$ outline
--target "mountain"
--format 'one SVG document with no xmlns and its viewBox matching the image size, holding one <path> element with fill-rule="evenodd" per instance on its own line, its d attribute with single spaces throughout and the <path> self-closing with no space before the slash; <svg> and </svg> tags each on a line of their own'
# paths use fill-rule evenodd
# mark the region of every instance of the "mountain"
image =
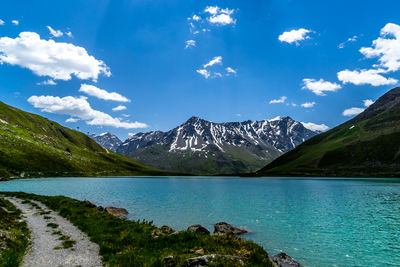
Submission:
<svg viewBox="0 0 400 267">
<path fill-rule="evenodd" d="M 100 146 L 93 140 L 81 132 L 66 128 L 57 123 L 35 114 L 28 113 L 0 102 L 0 178 L 19 177 L 71 176 L 126 175 L 162 175 L 167 173 L 146 167 L 130 159 L 110 151 Z"/>
<path fill-rule="evenodd" d="M 156 131 L 145 133 L 138 133 L 129 138 L 118 147 L 117 152 L 143 164 L 160 169 L 184 173 L 208 175 L 219 174 L 235 174 L 255 171 L 274 159 L 318 133 L 305 128 L 300 122 L 295 121 L 289 117 L 280 117 L 270 120 L 221 123 L 215 123 L 201 119 L 197 117 L 192 117 L 183 124 L 167 132 Z"/>
<path fill-rule="evenodd" d="M 359 115 L 331 130 L 314 137 L 305 142 L 293 150 L 285 154 L 254 174 L 258 176 L 328 176 L 351 177 L 400 177 L 400 86 L 386 93 Z"/>
<path fill-rule="evenodd" d="M 110 133 L 106 132 L 98 135 L 92 134 L 88 136 L 90 137 L 103 147 L 108 149 L 114 152 L 116 152 L 117 148 L 122 144 L 122 141 L 116 136 Z"/>
</svg>

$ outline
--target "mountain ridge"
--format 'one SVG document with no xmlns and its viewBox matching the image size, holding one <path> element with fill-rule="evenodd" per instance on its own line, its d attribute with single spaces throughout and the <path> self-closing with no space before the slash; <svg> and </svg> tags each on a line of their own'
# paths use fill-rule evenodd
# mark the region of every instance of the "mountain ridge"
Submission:
<svg viewBox="0 0 400 267">
<path fill-rule="evenodd" d="M 117 153 L 127 156 L 145 165 L 165 170 L 199 175 L 234 174 L 256 170 L 283 153 L 292 149 L 296 146 L 319 132 L 306 129 L 302 123 L 295 121 L 289 117 L 279 117 L 268 120 L 254 121 L 248 120 L 241 122 L 228 122 L 216 123 L 192 116 L 184 123 L 166 132 L 161 131 L 141 132 L 134 134 L 126 140 L 116 149 Z"/>
</svg>

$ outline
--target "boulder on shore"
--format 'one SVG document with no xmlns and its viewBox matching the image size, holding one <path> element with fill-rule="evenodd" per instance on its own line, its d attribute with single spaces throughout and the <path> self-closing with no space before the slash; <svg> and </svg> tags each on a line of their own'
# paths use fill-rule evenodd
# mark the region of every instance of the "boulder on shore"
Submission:
<svg viewBox="0 0 400 267">
<path fill-rule="evenodd" d="M 110 207 L 106 207 L 105 210 L 106 212 L 116 217 L 123 219 L 125 219 L 128 214 L 128 211 L 126 209 L 122 208 L 113 207 L 109 206 Z"/>
<path fill-rule="evenodd" d="M 174 231 L 172 228 L 166 225 L 164 225 L 160 227 L 161 232 L 168 235 L 173 233 Z"/>
<path fill-rule="evenodd" d="M 199 224 L 194 224 L 196 225 L 192 225 L 187 228 L 187 231 L 196 233 L 200 233 L 208 235 L 210 234 L 210 231 L 206 228 Z"/>
<path fill-rule="evenodd" d="M 271 261 L 273 262 L 276 267 L 303 267 L 303 266 L 288 255 L 286 253 L 282 252 L 278 254 L 271 257 Z"/>
<path fill-rule="evenodd" d="M 242 229 L 235 226 L 229 224 L 225 222 L 219 222 L 214 225 L 214 234 L 218 235 L 231 234 L 238 235 L 246 233 L 248 233 L 249 232 L 245 229 Z"/>
</svg>

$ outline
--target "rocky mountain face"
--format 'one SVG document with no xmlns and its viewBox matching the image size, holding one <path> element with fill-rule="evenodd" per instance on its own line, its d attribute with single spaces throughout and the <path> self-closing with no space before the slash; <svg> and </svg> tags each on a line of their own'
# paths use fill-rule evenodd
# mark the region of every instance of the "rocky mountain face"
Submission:
<svg viewBox="0 0 400 267">
<path fill-rule="evenodd" d="M 253 175 L 260 176 L 319 176 L 358 177 L 400 177 L 400 86 L 386 93 L 364 111 L 354 118 L 326 132 L 312 138 L 274 161 Z"/>
<path fill-rule="evenodd" d="M 216 123 L 204 120 L 197 117 L 192 117 L 185 123 L 167 132 L 156 131 L 135 134 L 124 142 L 116 149 L 117 153 L 127 156 L 143 164 L 165 170 L 191 174 L 202 174 L 206 175 L 221 174 L 235 174 L 255 171 L 284 153 L 291 150 L 300 144 L 318 133 L 305 128 L 300 122 L 295 121 L 289 117 L 278 117 L 272 120 Z"/>
<path fill-rule="evenodd" d="M 114 152 L 116 152 L 117 148 L 122 144 L 122 141 L 116 136 L 110 133 L 106 132 L 98 135 L 93 134 L 89 136 L 103 147 L 108 149 Z"/>
</svg>

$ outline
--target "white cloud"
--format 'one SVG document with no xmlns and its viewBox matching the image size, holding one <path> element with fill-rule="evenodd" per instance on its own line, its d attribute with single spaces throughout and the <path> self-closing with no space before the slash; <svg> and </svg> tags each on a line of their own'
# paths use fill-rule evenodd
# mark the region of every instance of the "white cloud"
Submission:
<svg viewBox="0 0 400 267">
<path fill-rule="evenodd" d="M 355 36 L 349 38 L 344 42 L 339 44 L 338 47 L 339 48 L 341 49 L 345 47 L 346 44 L 350 42 L 356 42 L 358 38 L 359 37 L 355 35 Z"/>
<path fill-rule="evenodd" d="M 205 12 L 207 12 L 213 15 L 216 15 L 218 12 L 220 8 L 217 6 L 207 6 L 204 11 Z"/>
<path fill-rule="evenodd" d="M 31 32 L 22 32 L 15 39 L 7 37 L 0 37 L 0 63 L 8 63 L 12 65 L 17 65 L 29 69 L 39 76 L 48 76 L 57 80 L 70 80 L 72 74 L 81 79 L 90 79 L 97 81 L 99 75 L 102 74 L 108 76 L 112 75 L 109 69 L 104 62 L 89 55 L 84 48 L 67 43 L 41 39 L 37 33 Z"/>
<path fill-rule="evenodd" d="M 186 43 L 185 49 L 192 47 L 195 47 L 196 45 L 196 41 L 194 40 L 188 40 L 184 43 Z"/>
<path fill-rule="evenodd" d="M 138 128 L 145 128 L 148 126 L 146 124 L 138 122 L 124 122 L 117 118 L 110 117 L 110 115 L 100 111 L 92 109 L 90 105 L 87 101 L 87 97 L 80 97 L 78 98 L 70 96 L 63 97 L 63 98 L 51 96 L 31 96 L 27 101 L 36 108 L 40 108 L 42 112 L 46 112 L 56 114 L 70 115 L 73 118 L 78 118 L 85 121 L 89 125 L 111 126 L 111 127 L 131 129 Z"/>
<path fill-rule="evenodd" d="M 380 64 L 375 67 L 380 67 L 385 68 L 389 71 L 396 71 L 400 69 L 400 26 L 392 23 L 387 23 L 381 30 L 379 39 L 373 40 L 372 47 L 361 47 L 360 51 L 364 56 L 368 58 L 372 58 L 377 57 Z"/>
<path fill-rule="evenodd" d="M 315 107 L 313 106 L 317 103 L 315 102 L 306 102 L 300 105 L 305 108 L 310 108 Z"/>
<path fill-rule="evenodd" d="M 290 44 L 294 43 L 297 45 L 299 45 L 299 41 L 302 41 L 311 37 L 307 36 L 308 33 L 311 33 L 311 30 L 300 28 L 300 29 L 288 31 L 281 34 L 278 38 L 281 42 L 286 42 Z"/>
<path fill-rule="evenodd" d="M 237 74 L 237 70 L 235 70 L 232 68 L 230 67 L 228 67 L 224 69 L 229 73 L 236 74 Z"/>
<path fill-rule="evenodd" d="M 50 34 L 54 36 L 55 37 L 61 37 L 63 34 L 63 32 L 59 30 L 54 30 L 52 27 L 48 26 L 47 27 L 50 32 Z"/>
<path fill-rule="evenodd" d="M 57 85 L 57 84 L 54 80 L 50 79 L 37 83 L 37 85 Z"/>
<path fill-rule="evenodd" d="M 222 58 L 221 56 L 217 56 L 215 57 L 206 64 L 203 65 L 203 69 L 204 68 L 210 67 L 216 64 L 222 64 Z"/>
<path fill-rule="evenodd" d="M 354 107 L 347 109 L 343 111 L 342 115 L 345 116 L 350 116 L 357 115 L 364 111 L 365 109 L 363 108 Z"/>
<path fill-rule="evenodd" d="M 283 96 L 278 99 L 274 99 L 269 102 L 269 104 L 284 103 L 287 99 L 287 97 L 285 96 Z"/>
<path fill-rule="evenodd" d="M 5 23 L 1 18 L 0 21 L 0 26 L 4 25 Z"/>
<path fill-rule="evenodd" d="M 195 71 L 204 77 L 204 78 L 208 79 L 210 76 L 210 72 L 208 70 L 204 69 L 200 69 Z"/>
<path fill-rule="evenodd" d="M 306 122 L 301 122 L 305 128 L 309 129 L 309 130 L 322 132 L 327 130 L 330 128 L 327 125 L 323 124 L 316 124 L 311 122 L 305 123 Z"/>
<path fill-rule="evenodd" d="M 118 106 L 113 108 L 112 110 L 115 111 L 120 111 L 125 110 L 128 108 L 126 106 L 120 105 Z"/>
<path fill-rule="evenodd" d="M 342 88 L 339 84 L 326 81 L 322 79 L 318 80 L 314 79 L 303 79 L 304 87 L 303 85 L 302 89 L 307 89 L 311 91 L 315 94 L 321 96 L 325 96 L 325 92 L 333 92 L 338 90 Z"/>
<path fill-rule="evenodd" d="M 20 25 L 19 24 L 19 21 L 17 20 L 12 20 L 12 23 L 16 26 Z"/>
<path fill-rule="evenodd" d="M 72 37 L 72 33 L 73 32 L 69 31 L 65 33 L 68 37 Z"/>
<path fill-rule="evenodd" d="M 337 73 L 337 76 L 339 80 L 345 84 L 347 83 L 351 83 L 355 85 L 360 85 L 369 84 L 373 86 L 391 85 L 395 84 L 399 81 L 398 80 L 391 78 L 387 78 L 381 75 L 380 73 L 384 73 L 385 71 L 381 69 L 373 69 L 367 70 L 363 69 L 359 71 L 357 70 L 351 71 L 346 69 Z"/>
<path fill-rule="evenodd" d="M 365 107 L 368 107 L 374 103 L 374 101 L 370 99 L 365 99 L 367 100 L 363 100 L 363 103 Z"/>
<path fill-rule="evenodd" d="M 85 84 L 81 84 L 81 86 L 79 90 L 79 92 L 83 92 L 91 96 L 97 97 L 97 98 L 105 100 L 108 100 L 120 102 L 129 102 L 131 101 L 127 98 L 115 92 L 111 92 L 111 93 L 92 85 Z"/>
<path fill-rule="evenodd" d="M 73 117 L 69 118 L 64 122 L 70 123 L 74 123 L 79 121 L 79 119 L 75 118 L 71 118 Z"/>
<path fill-rule="evenodd" d="M 200 21 L 201 19 L 201 17 L 195 14 L 196 15 L 193 15 L 191 19 L 195 21 Z"/>
</svg>

